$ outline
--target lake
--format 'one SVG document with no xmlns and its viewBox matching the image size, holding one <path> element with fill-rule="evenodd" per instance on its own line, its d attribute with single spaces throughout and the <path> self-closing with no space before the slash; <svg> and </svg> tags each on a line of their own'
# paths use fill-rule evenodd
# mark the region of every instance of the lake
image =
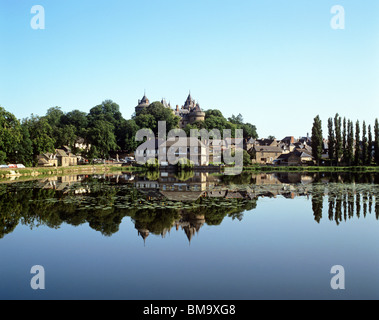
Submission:
<svg viewBox="0 0 379 320">
<path fill-rule="evenodd" d="M 77 299 L 194 300 L 309 299 L 379 299 L 379 174 L 326 173 L 304 174 L 295 173 L 249 174 L 234 177 L 200 172 L 169 173 L 165 172 L 152 172 L 142 176 L 122 172 L 106 175 L 83 175 L 56 177 L 30 181 L 4 181 L 0 183 L 0 299 Z M 31 267 L 41 265 L 45 273 L 45 290 L 31 289 Z M 331 288 L 332 266 L 343 266 L 345 290 L 335 290 Z"/>
</svg>

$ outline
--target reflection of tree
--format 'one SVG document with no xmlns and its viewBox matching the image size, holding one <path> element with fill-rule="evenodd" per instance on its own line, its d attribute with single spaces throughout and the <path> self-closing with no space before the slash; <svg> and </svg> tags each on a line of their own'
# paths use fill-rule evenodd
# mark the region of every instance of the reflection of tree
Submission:
<svg viewBox="0 0 379 320">
<path fill-rule="evenodd" d="M 360 194 L 358 192 L 356 195 L 356 214 L 359 220 L 361 211 Z"/>
<path fill-rule="evenodd" d="M 312 198 L 312 209 L 314 213 L 315 221 L 319 224 L 322 218 L 323 202 L 323 195 L 313 195 Z"/>
<path fill-rule="evenodd" d="M 190 171 L 192 170 L 188 171 L 179 171 L 176 176 L 177 176 L 178 180 L 181 181 L 186 181 L 194 177 L 194 171 Z"/>
<path fill-rule="evenodd" d="M 243 197 L 235 198 L 207 193 L 193 202 L 178 202 L 143 194 L 130 185 L 117 184 L 103 179 L 88 178 L 80 184 L 70 186 L 65 192 L 54 189 L 48 189 L 35 182 L 28 182 L 0 185 L 0 238 L 13 232 L 19 223 L 26 225 L 33 228 L 43 225 L 53 228 L 58 228 L 64 223 L 76 226 L 88 223 L 90 227 L 106 236 L 110 236 L 117 232 L 124 217 L 130 217 L 141 234 L 145 232 L 158 235 L 163 234 L 179 223 L 189 223 L 181 225 L 187 236 L 198 230 L 203 225 L 187 217 L 200 215 L 207 225 L 219 226 L 226 217 L 241 220 L 245 211 L 256 208 L 257 199 L 250 199 L 250 195 L 255 193 L 248 193 L 236 183 L 248 184 L 251 191 L 255 180 L 251 174 L 245 174 L 240 177 L 224 177 L 230 190 L 241 190 L 237 192 L 226 192 L 227 195 L 238 194 Z M 315 221 L 319 224 L 323 216 L 325 191 L 328 187 L 328 218 L 338 225 L 344 220 L 360 217 L 362 209 L 363 217 L 375 210 L 376 218 L 379 219 L 378 201 L 374 197 L 375 192 L 365 185 L 356 184 L 352 187 L 347 187 L 340 183 L 344 178 L 350 181 L 357 181 L 361 179 L 370 183 L 374 183 L 375 177 L 371 175 L 357 175 L 349 174 L 342 178 L 338 173 L 331 176 L 332 180 L 339 181 L 336 185 L 325 183 L 325 177 L 318 173 L 314 176 L 324 182 L 315 184 L 308 189 L 312 197 L 312 208 Z M 90 191 L 85 193 L 75 192 L 82 190 Z M 302 191 L 297 194 L 307 194 Z M 302 184 L 299 189 L 303 190 Z"/>
<path fill-rule="evenodd" d="M 130 217 L 134 220 L 135 224 L 135 228 L 138 230 L 148 230 L 151 234 L 162 235 L 167 229 L 171 229 L 174 223 L 179 217 L 178 210 L 170 209 L 152 209 L 148 210 L 137 210 L 131 213 L 130 212 Z"/>
<path fill-rule="evenodd" d="M 75 191 L 78 186 L 72 186 L 66 194 L 55 189 L 45 189 L 34 182 L 19 183 L 0 186 L 0 238 L 12 232 L 20 222 L 32 228 L 45 225 L 51 228 L 58 228 L 64 223 L 76 226 L 88 223 L 91 228 L 100 232 L 105 236 L 110 236 L 118 231 L 123 218 L 127 216 L 132 218 L 138 230 L 147 230 L 153 234 L 162 234 L 174 226 L 175 222 L 189 215 L 195 216 L 204 215 L 205 222 L 210 225 L 219 225 L 226 216 L 241 219 L 244 211 L 255 208 L 255 201 L 243 199 L 213 199 L 201 198 L 192 204 L 186 203 L 168 203 L 159 199 L 155 200 L 151 198 L 147 199 L 134 188 L 130 186 L 114 185 L 106 181 L 89 178 L 81 183 L 80 187 L 91 192 L 77 195 Z"/>
<path fill-rule="evenodd" d="M 335 220 L 338 226 L 341 221 L 342 221 L 342 203 L 341 194 L 338 194 L 336 200 L 335 212 L 335 216 L 334 220 Z"/>
<path fill-rule="evenodd" d="M 328 217 L 330 221 L 335 221 L 338 226 L 343 220 L 351 219 L 355 216 L 359 219 L 362 213 L 365 219 L 367 214 L 372 212 L 372 208 L 374 204 L 373 195 L 366 190 L 362 191 L 345 190 L 338 193 L 330 192 L 328 198 Z M 319 223 L 322 218 L 323 202 L 323 198 L 321 193 L 315 192 L 312 197 L 312 207 L 315 219 Z M 379 220 L 378 205 L 379 201 L 375 201 L 375 207 L 376 219 Z"/>
<path fill-rule="evenodd" d="M 328 217 L 330 221 L 333 221 L 334 217 L 335 198 L 333 194 L 329 194 L 328 201 Z"/>
</svg>

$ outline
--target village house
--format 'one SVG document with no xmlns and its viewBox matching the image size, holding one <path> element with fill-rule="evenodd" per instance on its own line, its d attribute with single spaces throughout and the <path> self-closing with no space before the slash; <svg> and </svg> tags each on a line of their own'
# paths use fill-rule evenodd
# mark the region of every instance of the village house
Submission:
<svg viewBox="0 0 379 320">
<path fill-rule="evenodd" d="M 279 157 L 276 159 L 275 164 L 281 165 L 294 166 L 302 165 L 307 164 L 314 163 L 314 159 L 312 155 L 312 151 L 307 149 L 302 149 L 298 148 L 293 151 L 289 153 L 283 154 Z"/>
<path fill-rule="evenodd" d="M 50 153 L 42 153 L 44 154 L 40 154 L 37 158 L 38 162 L 38 167 L 57 167 L 58 165 L 58 160 L 56 156 L 56 154 Z"/>
<path fill-rule="evenodd" d="M 56 151 L 58 162 L 58 166 L 65 167 L 72 166 L 76 166 L 77 164 L 77 156 L 72 153 L 71 152 L 70 148 L 66 147 L 62 148 L 64 149 L 57 149 Z"/>
<path fill-rule="evenodd" d="M 209 166 L 209 148 L 197 138 L 189 137 L 191 138 L 183 137 L 176 137 L 174 138 L 169 138 L 167 141 L 159 139 L 152 139 L 144 143 L 136 152 L 136 156 L 137 162 L 141 162 L 143 160 L 154 158 L 158 159 L 160 165 L 168 165 L 168 161 L 173 163 L 174 159 L 169 159 L 170 157 L 178 159 L 187 159 L 194 162 L 195 166 Z"/>
<path fill-rule="evenodd" d="M 38 161 L 38 166 L 41 167 L 56 167 L 60 166 L 61 167 L 76 166 L 77 164 L 77 156 L 70 151 L 72 150 L 68 147 L 66 146 L 61 149 L 56 149 L 54 154 L 52 153 L 44 153 L 40 155 L 37 157 Z"/>
<path fill-rule="evenodd" d="M 273 164 L 275 160 L 279 158 L 283 153 L 283 150 L 278 146 L 263 146 L 257 145 L 252 148 L 250 152 L 253 156 L 253 158 L 252 162 L 258 164 Z"/>
</svg>

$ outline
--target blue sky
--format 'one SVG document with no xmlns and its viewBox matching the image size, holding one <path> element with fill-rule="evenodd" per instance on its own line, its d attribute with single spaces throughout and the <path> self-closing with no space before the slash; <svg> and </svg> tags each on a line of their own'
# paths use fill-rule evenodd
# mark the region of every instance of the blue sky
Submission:
<svg viewBox="0 0 379 320">
<path fill-rule="evenodd" d="M 273 135 L 280 139 L 288 135 L 303 136 L 310 132 L 314 116 L 319 114 L 324 123 L 337 112 L 348 118 L 373 123 L 378 114 L 379 92 L 379 0 L 320 0 L 316 1 L 282 0 L 163 0 L 115 1 L 83 0 L 79 1 L 65 0 L 0 0 L 0 104 L 21 119 L 32 114 L 44 115 L 49 107 L 60 106 L 64 112 L 78 109 L 86 112 L 104 100 L 111 99 L 119 104 L 124 117 L 129 119 L 145 89 L 149 99 L 154 102 L 164 97 L 174 106 L 183 104 L 190 90 L 203 109 L 218 108 L 227 116 L 242 114 L 245 121 L 255 124 L 261 137 Z M 42 5 L 45 10 L 45 30 L 33 30 L 29 24 L 33 16 L 30 12 L 33 5 Z M 333 30 L 329 24 L 333 16 L 330 11 L 333 5 L 342 5 L 345 10 L 345 30 Z"/>
</svg>

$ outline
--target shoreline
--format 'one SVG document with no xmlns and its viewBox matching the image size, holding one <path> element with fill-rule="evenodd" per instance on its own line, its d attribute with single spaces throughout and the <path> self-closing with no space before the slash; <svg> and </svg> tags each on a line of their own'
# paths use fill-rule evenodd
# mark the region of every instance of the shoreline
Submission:
<svg viewBox="0 0 379 320">
<path fill-rule="evenodd" d="M 88 174 L 105 173 L 117 171 L 126 171 L 133 172 L 142 171 L 141 168 L 135 167 L 122 167 L 122 165 L 88 165 L 86 166 L 62 167 L 50 168 L 38 167 L 32 168 L 12 169 L 14 170 L 8 168 L 4 169 L 0 169 L 0 179 L 7 179 L 15 177 L 17 178 L 22 177 L 29 177 L 52 176 L 57 176 L 73 174 Z"/>
<path fill-rule="evenodd" d="M 28 177 L 35 178 L 43 176 L 59 176 L 73 174 L 87 174 L 106 173 L 119 171 L 134 172 L 141 172 L 146 170 L 145 168 L 129 166 L 123 168 L 121 164 L 109 165 L 98 164 L 100 165 L 92 165 L 69 167 L 47 168 L 40 167 L 32 168 L 27 168 L 10 170 L 9 168 L 5 169 L 0 169 L 0 180 L 6 180 L 10 178 L 17 178 Z M 288 167 L 289 166 L 281 167 L 257 166 L 243 167 L 243 173 L 266 173 L 287 172 L 292 173 L 296 172 L 301 173 L 343 172 L 362 173 L 374 173 L 379 172 L 379 166 L 340 167 L 335 166 L 331 167 L 304 167 L 300 166 Z"/>
<path fill-rule="evenodd" d="M 242 172 L 255 172 L 259 173 L 282 172 L 302 172 L 307 173 L 307 172 L 311 173 L 324 172 L 342 172 L 363 173 L 374 173 L 379 172 L 379 166 L 350 166 L 352 167 L 344 166 L 329 166 L 331 167 L 323 166 L 285 166 L 281 167 L 259 166 L 252 166 L 250 167 L 244 167 Z"/>
</svg>

